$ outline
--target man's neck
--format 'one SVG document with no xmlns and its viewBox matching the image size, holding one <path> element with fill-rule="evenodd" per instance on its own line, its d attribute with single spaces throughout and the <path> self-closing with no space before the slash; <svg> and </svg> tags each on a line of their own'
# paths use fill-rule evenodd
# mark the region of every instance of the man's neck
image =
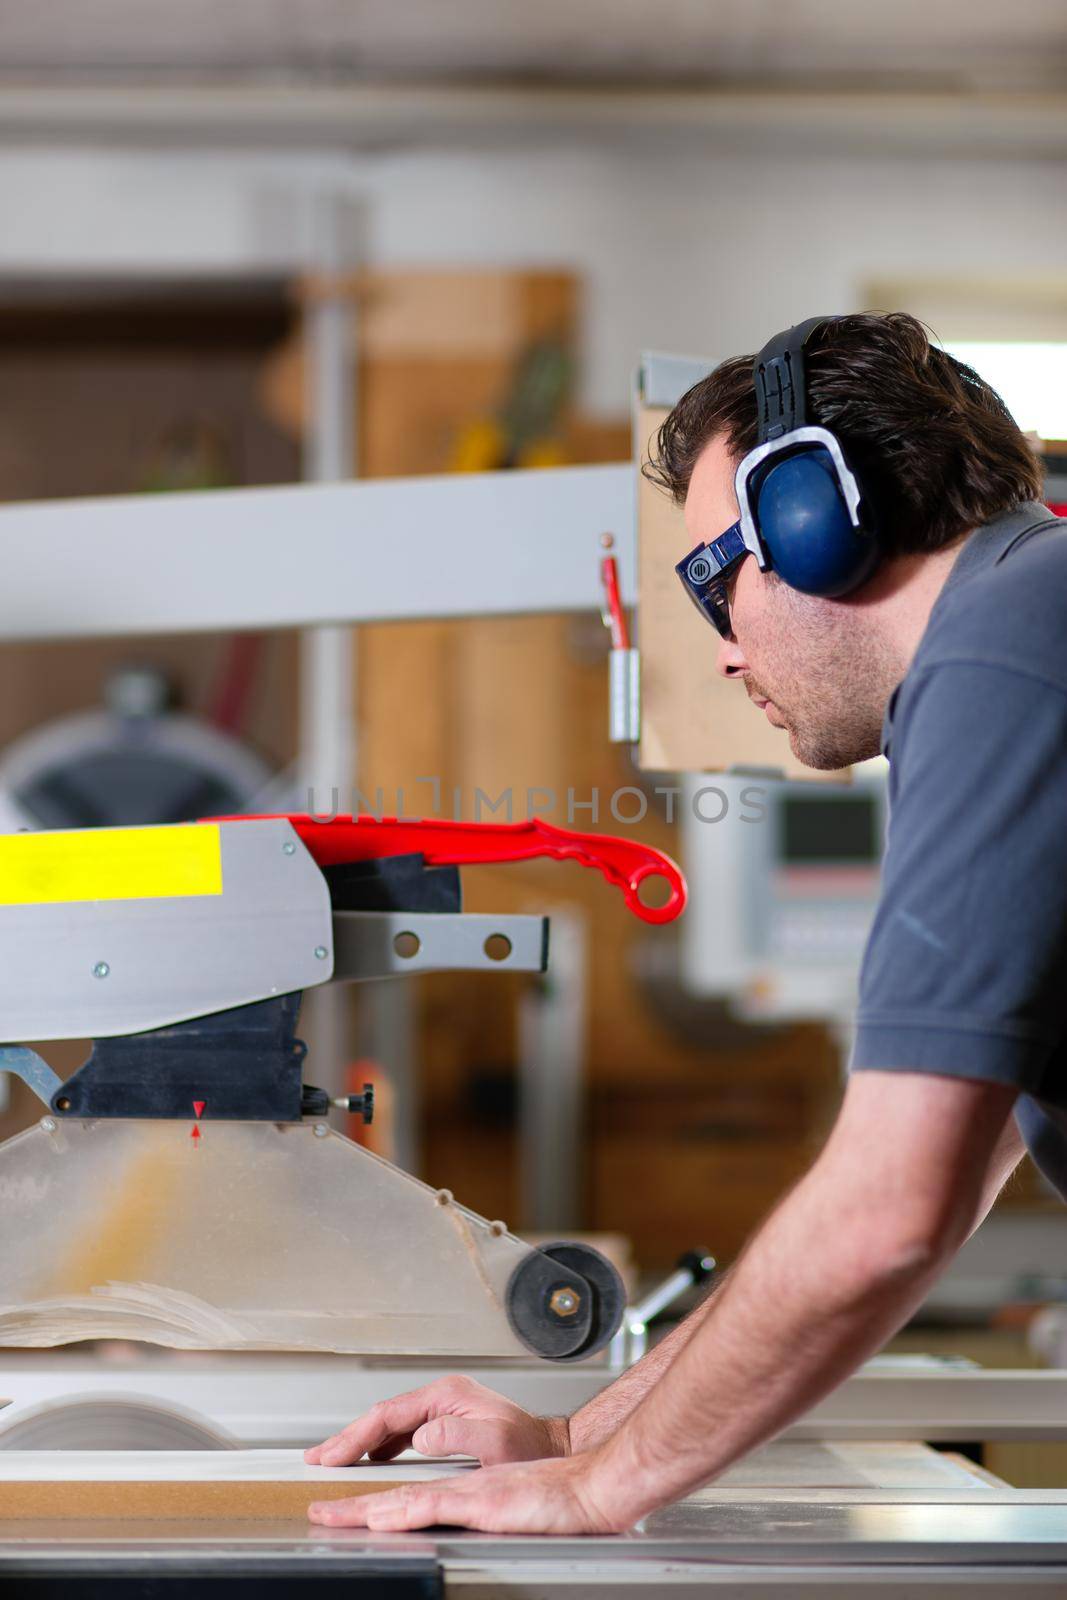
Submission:
<svg viewBox="0 0 1067 1600">
<path fill-rule="evenodd" d="M 857 601 L 868 609 L 869 620 L 885 640 L 903 675 L 909 668 L 928 624 L 934 606 L 968 537 L 964 535 L 951 545 L 928 554 L 900 556 L 883 564 Z"/>
</svg>

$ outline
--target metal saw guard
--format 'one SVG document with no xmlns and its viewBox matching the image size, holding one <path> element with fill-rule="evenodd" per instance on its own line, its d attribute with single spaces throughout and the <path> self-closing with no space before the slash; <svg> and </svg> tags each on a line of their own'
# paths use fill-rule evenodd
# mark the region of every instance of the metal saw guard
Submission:
<svg viewBox="0 0 1067 1600">
<path fill-rule="evenodd" d="M 44 1346 L 112 1336 L 199 1350 L 324 1350 L 381 1357 L 578 1359 L 603 1347 L 618 1329 L 625 1297 L 615 1268 L 590 1247 L 562 1242 L 538 1250 L 316 1121 L 323 1092 L 301 1086 L 304 1047 L 294 1036 L 300 986 L 397 970 L 390 909 L 365 910 L 368 869 L 380 894 L 383 859 L 406 853 L 389 886 L 402 923 L 417 923 L 432 967 L 473 967 L 489 920 L 461 916 L 455 867 L 462 862 L 545 854 L 598 866 L 638 910 L 637 885 L 666 864 L 672 884 L 671 915 L 684 905 L 684 883 L 672 862 L 643 846 L 534 825 L 509 827 L 273 817 L 139 830 L 100 830 L 6 841 L 0 936 L 19 959 L 5 977 L 3 1007 L 23 1038 L 97 1035 L 93 1054 L 65 1084 L 25 1046 L 0 1048 L 0 1066 L 24 1076 L 52 1113 L 0 1148 L 4 1227 L 0 1245 L 0 1345 Z M 544 970 L 546 954 L 544 919 L 513 918 L 508 946 L 521 970 Z M 127 889 L 113 891 L 118 867 Z"/>
<path fill-rule="evenodd" d="M 0 1255 L 0 1346 L 46 1346 L 83 1339 L 130 1338 L 182 1348 L 222 1350 L 309 1350 L 393 1357 L 486 1358 L 538 1355 L 570 1360 L 599 1348 L 615 1333 L 624 1302 L 616 1274 L 595 1251 L 587 1254 L 614 1282 L 591 1283 L 573 1262 L 564 1268 L 511 1234 L 502 1223 L 488 1221 L 320 1123 L 218 1122 L 197 1142 L 180 1121 L 45 1119 L 0 1148 L 0 1193 L 5 1203 Z M 548 1272 L 538 1274 L 535 1322 L 530 1322 L 530 1258 L 545 1260 Z M 524 1306 L 534 1338 L 514 1332 L 516 1305 Z"/>
</svg>

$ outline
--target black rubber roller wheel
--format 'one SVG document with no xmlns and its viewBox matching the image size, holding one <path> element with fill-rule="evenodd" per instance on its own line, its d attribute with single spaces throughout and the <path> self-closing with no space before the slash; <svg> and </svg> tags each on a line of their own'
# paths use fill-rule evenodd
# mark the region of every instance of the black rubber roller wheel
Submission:
<svg viewBox="0 0 1067 1600">
<path fill-rule="evenodd" d="M 531 1250 L 515 1268 L 507 1285 L 506 1308 L 511 1328 L 526 1347 L 543 1358 L 559 1361 L 576 1360 L 600 1350 L 618 1331 L 625 1305 L 625 1293 L 619 1273 L 601 1253 L 587 1245 L 560 1240 Z"/>
</svg>

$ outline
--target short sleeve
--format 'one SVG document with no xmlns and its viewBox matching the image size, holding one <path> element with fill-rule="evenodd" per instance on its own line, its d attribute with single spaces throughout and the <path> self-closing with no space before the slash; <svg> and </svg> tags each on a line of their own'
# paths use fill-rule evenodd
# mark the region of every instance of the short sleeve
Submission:
<svg viewBox="0 0 1067 1600">
<path fill-rule="evenodd" d="M 852 1069 L 899 1069 L 984 1079 L 1036 1092 L 1067 1025 L 1067 693 L 1020 670 L 960 659 L 931 665 L 903 684 L 898 696 L 893 727 L 891 809 L 881 897 L 863 960 Z"/>
</svg>

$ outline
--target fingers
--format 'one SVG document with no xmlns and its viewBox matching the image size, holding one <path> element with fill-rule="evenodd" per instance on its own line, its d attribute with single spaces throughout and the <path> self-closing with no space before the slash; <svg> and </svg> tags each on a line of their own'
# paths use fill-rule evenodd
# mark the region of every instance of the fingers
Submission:
<svg viewBox="0 0 1067 1600">
<path fill-rule="evenodd" d="M 310 1465 L 342 1466 L 358 1460 L 358 1456 L 344 1459 L 350 1449 L 346 1430 L 320 1445 L 304 1452 L 305 1462 Z M 368 1447 L 366 1451 L 367 1459 L 372 1462 L 387 1462 L 411 1447 L 412 1434 L 410 1430 L 399 1433 L 388 1435 L 378 1444 Z"/>
<path fill-rule="evenodd" d="M 408 1432 L 401 1434 L 395 1435 L 386 1440 L 379 1446 L 367 1452 L 367 1460 L 376 1463 L 387 1462 L 392 1460 L 401 1453 L 412 1446 L 412 1434 Z"/>
<path fill-rule="evenodd" d="M 456 1493 L 446 1479 L 442 1483 L 403 1487 L 385 1494 L 368 1496 L 365 1527 L 373 1531 L 402 1531 L 437 1526 L 471 1527 L 478 1524 L 478 1507 L 470 1498 Z"/>
<path fill-rule="evenodd" d="M 453 1375 L 379 1403 L 338 1433 L 305 1452 L 304 1459 L 308 1465 L 342 1466 L 353 1464 L 367 1454 L 376 1459 L 389 1459 L 407 1446 L 414 1431 L 427 1421 L 469 1400 L 472 1391 L 481 1388 L 471 1380 Z"/>
<path fill-rule="evenodd" d="M 471 1526 L 465 1514 L 462 1495 L 455 1492 L 448 1480 L 424 1485 L 403 1485 L 393 1490 L 346 1499 L 312 1503 L 308 1509 L 309 1520 L 326 1526 L 341 1527 L 363 1527 L 378 1531 L 401 1531 L 438 1525 Z"/>
<path fill-rule="evenodd" d="M 346 1499 L 329 1500 L 310 1504 L 308 1508 L 308 1518 L 311 1522 L 327 1526 L 350 1527 L 366 1527 L 366 1502 L 377 1496 L 365 1495 Z"/>
<path fill-rule="evenodd" d="M 405 1439 L 432 1413 L 425 1398 L 425 1390 L 417 1390 L 377 1404 L 340 1432 L 305 1454 L 305 1461 L 312 1465 L 343 1466 L 357 1462 L 365 1454 L 388 1448 L 396 1437 Z"/>
</svg>

